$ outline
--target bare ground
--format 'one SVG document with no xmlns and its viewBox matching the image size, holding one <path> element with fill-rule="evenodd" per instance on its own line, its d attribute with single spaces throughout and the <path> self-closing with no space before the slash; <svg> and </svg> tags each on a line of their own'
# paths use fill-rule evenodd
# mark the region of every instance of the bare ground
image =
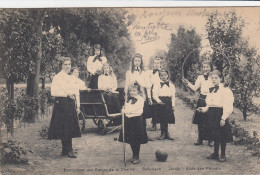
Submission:
<svg viewBox="0 0 260 175">
<path fill-rule="evenodd" d="M 61 156 L 61 144 L 59 140 L 51 140 L 41 139 L 38 131 L 44 126 L 49 126 L 50 116 L 28 127 L 20 129 L 16 132 L 15 139 L 21 141 L 23 146 L 34 152 L 29 154 L 29 165 L 3 165 L 1 171 L 2 175 L 17 174 L 31 174 L 38 175 L 53 174 L 57 175 L 62 174 L 149 174 L 204 174 L 210 175 L 221 174 L 260 174 L 260 161 L 256 157 L 252 157 L 250 153 L 246 151 L 244 147 L 228 144 L 226 154 L 227 160 L 224 164 L 217 161 L 205 159 L 209 154 L 213 152 L 213 148 L 208 146 L 206 142 L 201 146 L 194 146 L 193 142 L 196 141 L 197 133 L 197 125 L 192 125 L 191 122 L 193 111 L 184 105 L 182 101 L 177 98 L 175 115 L 177 124 L 168 126 L 171 136 L 176 140 L 172 141 L 166 140 L 161 141 L 157 140 L 161 131 L 149 131 L 151 127 L 150 120 L 147 121 L 148 125 L 148 135 L 155 140 L 146 144 L 141 146 L 141 152 L 140 156 L 141 160 L 140 164 L 134 165 L 129 161 L 132 155 L 129 145 L 126 146 L 127 152 L 126 156 L 127 160 L 127 166 L 123 164 L 122 144 L 114 139 L 118 138 L 119 132 L 117 131 L 104 136 L 97 134 L 97 129 L 92 120 L 87 120 L 87 126 L 86 133 L 80 138 L 73 139 L 73 146 L 79 158 L 73 159 Z M 155 153 L 157 149 L 161 149 L 169 154 L 168 158 L 166 162 L 157 162 L 155 158 Z"/>
</svg>

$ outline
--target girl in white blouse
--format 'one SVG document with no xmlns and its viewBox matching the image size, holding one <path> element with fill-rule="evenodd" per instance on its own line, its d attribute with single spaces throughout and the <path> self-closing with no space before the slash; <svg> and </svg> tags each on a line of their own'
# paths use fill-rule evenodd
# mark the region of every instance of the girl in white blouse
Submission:
<svg viewBox="0 0 260 175">
<path fill-rule="evenodd" d="M 99 44 L 95 44 L 97 45 L 94 45 L 94 56 L 90 56 L 87 61 L 87 69 L 90 74 L 90 77 L 89 88 L 94 89 L 98 89 L 98 84 L 97 86 L 98 80 L 98 78 L 101 72 L 101 70 L 103 66 L 107 61 L 107 58 L 103 56 L 101 56 L 101 46 Z"/>
<path fill-rule="evenodd" d="M 208 111 L 208 125 L 207 123 L 208 130 L 207 128 L 208 133 L 207 137 L 210 139 L 214 140 L 214 153 L 207 157 L 209 159 L 217 159 L 221 162 L 224 162 L 226 160 L 225 153 L 226 147 L 226 143 L 234 141 L 233 140 L 233 139 L 231 131 L 231 126 L 229 125 L 228 118 L 232 112 L 233 111 L 233 107 L 234 99 L 232 91 L 228 88 L 224 87 L 222 83 L 220 83 L 221 79 L 221 73 L 217 70 L 213 70 L 210 74 L 214 87 L 210 88 L 206 100 L 206 107 L 202 107 L 198 109 L 202 112 L 204 112 Z M 219 144 L 221 144 L 221 155 L 219 158 Z"/>
<path fill-rule="evenodd" d="M 143 114 L 144 100 L 139 94 L 140 94 L 140 86 L 136 83 L 134 84 L 130 84 L 128 88 L 127 98 L 125 104 L 125 106 L 122 111 L 125 115 L 125 142 L 130 144 L 133 154 L 131 161 L 134 165 L 140 162 L 139 156 L 140 148 L 140 144 L 146 144 L 148 141 L 147 133 L 146 132 L 142 115 Z M 123 143 L 123 135 L 121 130 L 119 137 L 119 141 Z"/>
<path fill-rule="evenodd" d="M 98 79 L 98 89 L 104 90 L 106 91 L 115 92 L 118 86 L 117 79 L 113 72 L 113 70 L 111 66 L 107 63 L 106 62 L 103 66 L 101 73 L 101 74 Z"/>
<path fill-rule="evenodd" d="M 86 90 L 87 88 L 85 84 L 85 82 L 80 79 L 79 78 L 79 69 L 77 67 L 73 67 L 71 70 L 72 79 L 73 77 L 74 79 L 74 83 L 76 87 L 80 90 Z"/>
<path fill-rule="evenodd" d="M 147 90 L 147 94 L 149 105 L 150 114 L 152 118 L 152 127 L 151 131 L 155 131 L 157 129 L 156 124 L 158 121 L 158 117 L 157 119 L 155 105 L 152 104 L 155 103 L 155 102 L 152 97 L 152 92 L 153 88 L 156 83 L 160 82 L 159 72 L 161 69 L 162 62 L 162 58 L 158 57 L 155 57 L 153 61 L 153 69 L 145 71 L 147 72 L 147 87 L 146 85 Z"/>
<path fill-rule="evenodd" d="M 187 87 L 194 91 L 200 90 L 200 94 L 199 99 L 197 103 L 197 108 L 206 106 L 205 100 L 208 93 L 209 92 L 209 88 L 213 86 L 212 83 L 211 79 L 209 78 L 209 74 L 211 70 L 211 65 L 210 61 L 206 60 L 207 61 L 202 62 L 202 67 L 203 75 L 199 75 L 196 80 L 194 85 L 184 78 L 182 80 L 184 84 L 186 84 Z M 197 142 L 193 143 L 196 145 L 202 145 L 203 143 L 203 139 L 202 139 L 206 133 L 205 128 L 205 123 L 207 123 L 206 119 L 207 121 L 206 113 L 200 113 L 195 110 L 193 121 L 193 124 L 197 124 L 198 126 L 198 137 Z M 212 141 L 208 141 L 208 145 L 210 146 L 214 146 L 213 145 Z"/>
<path fill-rule="evenodd" d="M 112 67 L 107 63 L 106 62 L 103 66 L 101 73 L 101 74 L 98 78 L 98 89 L 103 90 L 105 91 L 104 96 L 107 105 L 108 111 L 111 114 L 116 113 L 120 113 L 121 111 L 121 107 L 119 99 L 119 93 L 116 91 L 117 87 L 117 80 L 115 75 L 114 75 Z"/>
<path fill-rule="evenodd" d="M 143 64 L 143 59 L 141 54 L 137 53 L 133 58 L 131 62 L 131 68 L 130 70 L 126 72 L 125 89 L 125 94 L 127 94 L 129 85 L 132 83 L 137 82 L 140 86 L 141 90 L 141 94 L 144 99 L 146 99 L 145 91 L 146 83 L 146 76 Z"/>
<path fill-rule="evenodd" d="M 174 139 L 170 137 L 170 135 L 168 131 L 168 124 L 175 124 L 174 108 L 175 106 L 175 87 L 169 80 L 169 74 L 167 70 L 166 69 L 162 69 L 159 71 L 160 81 L 154 85 L 153 92 L 153 98 L 157 103 L 157 111 L 161 129 L 161 135 L 159 138 L 159 140 L 165 139 L 174 140 Z"/>
<path fill-rule="evenodd" d="M 58 74 L 54 76 L 51 86 L 51 95 L 55 97 L 54 107 L 48 133 L 48 139 L 61 139 L 62 145 L 62 155 L 68 155 L 68 157 L 75 158 L 77 157 L 73 151 L 72 146 L 72 138 L 81 137 L 81 134 L 78 121 L 77 113 L 79 113 L 79 103 L 76 102 L 76 100 L 79 95 L 79 90 L 75 87 L 73 78 L 69 74 L 71 67 L 71 59 L 68 57 L 62 57 L 61 62 L 62 70 Z"/>
</svg>

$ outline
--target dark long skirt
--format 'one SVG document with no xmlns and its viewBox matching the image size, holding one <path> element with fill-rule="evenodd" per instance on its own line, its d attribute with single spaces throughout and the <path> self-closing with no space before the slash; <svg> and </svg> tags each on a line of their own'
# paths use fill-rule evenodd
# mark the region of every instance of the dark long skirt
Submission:
<svg viewBox="0 0 260 175">
<path fill-rule="evenodd" d="M 70 138 L 81 137 L 81 133 L 80 131 L 78 119 L 75 106 L 75 101 L 67 97 L 56 97 L 54 103 L 54 107 L 51 120 L 49 129 L 48 134 L 48 139 L 63 139 Z"/>
<path fill-rule="evenodd" d="M 100 74 L 94 74 L 96 75 L 91 75 L 89 84 L 89 88 L 92 89 L 98 89 L 98 78 Z"/>
<path fill-rule="evenodd" d="M 156 109 L 157 104 L 155 100 L 152 98 L 153 96 L 153 87 L 152 85 L 151 92 L 151 96 L 152 100 L 153 104 L 151 105 L 147 104 L 150 102 L 148 102 L 148 98 L 147 97 L 146 103 L 144 107 L 144 114 L 145 118 L 152 118 L 152 122 L 153 124 L 158 123 L 160 123 L 160 121 L 157 116 L 158 116 L 157 111 L 157 107 Z"/>
<path fill-rule="evenodd" d="M 144 88 L 146 97 L 146 99 L 144 103 L 143 115 L 141 115 L 145 118 L 144 119 L 152 118 L 152 115 L 150 106 L 148 100 L 147 91 L 148 90 Z"/>
<path fill-rule="evenodd" d="M 120 103 L 119 94 L 115 93 L 110 93 L 106 92 L 105 91 L 104 96 L 107 106 L 109 114 L 121 113 L 121 107 Z"/>
<path fill-rule="evenodd" d="M 223 108 L 210 107 L 208 111 L 208 119 L 206 127 L 207 134 L 206 135 L 206 140 L 212 140 L 225 143 L 232 142 L 233 140 L 232 132 L 231 131 L 231 127 L 227 118 L 225 125 L 222 127 L 220 126 L 220 122 L 223 112 Z"/>
<path fill-rule="evenodd" d="M 195 124 L 201 125 L 205 123 L 205 119 L 207 118 L 207 113 L 204 113 L 198 112 L 197 109 L 194 113 L 194 114 L 193 118 L 192 123 Z M 199 99 L 197 103 L 196 109 L 200 107 L 205 107 L 206 105 L 205 98 L 206 100 L 206 95 L 203 95 L 201 94 Z"/>
<path fill-rule="evenodd" d="M 160 105 L 162 104 L 157 104 L 156 108 L 157 112 L 158 121 L 160 121 L 157 123 L 162 123 L 175 124 L 175 118 L 174 113 L 172 109 L 172 104 L 171 97 L 159 97 L 159 98 L 164 104 Z"/>
<path fill-rule="evenodd" d="M 141 116 L 138 116 L 134 117 L 129 117 L 131 118 L 125 117 L 125 143 L 137 145 L 135 144 L 146 144 L 148 141 L 148 139 L 146 131 L 144 126 L 143 117 Z M 122 129 L 119 135 L 119 141 L 122 142 L 123 142 L 123 138 Z"/>
</svg>

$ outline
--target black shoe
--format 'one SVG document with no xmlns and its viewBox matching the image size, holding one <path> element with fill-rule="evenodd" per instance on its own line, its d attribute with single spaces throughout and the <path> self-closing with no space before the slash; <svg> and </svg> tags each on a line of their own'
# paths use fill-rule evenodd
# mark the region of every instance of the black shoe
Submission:
<svg viewBox="0 0 260 175">
<path fill-rule="evenodd" d="M 215 160 L 219 159 L 219 155 L 217 155 L 213 153 L 212 155 L 211 153 L 211 155 L 207 157 L 207 159 L 211 159 Z"/>
<path fill-rule="evenodd" d="M 171 137 L 170 138 L 170 134 L 168 132 L 165 136 L 165 139 L 171 140 L 175 140 Z"/>
<path fill-rule="evenodd" d="M 220 156 L 219 160 L 218 158 L 219 162 L 225 162 L 226 161 L 226 157 L 224 156 Z"/>
<path fill-rule="evenodd" d="M 197 146 L 198 145 L 203 145 L 203 140 L 198 139 L 197 142 L 196 142 L 193 144 Z"/>
<path fill-rule="evenodd" d="M 214 146 L 214 142 L 212 141 L 208 141 L 208 146 L 213 147 Z"/>
<path fill-rule="evenodd" d="M 132 162 L 133 164 L 137 164 L 140 163 L 140 159 L 138 158 L 134 159 Z"/>
<path fill-rule="evenodd" d="M 68 152 L 67 156 L 68 154 L 68 157 L 73 158 L 77 158 L 77 157 L 73 151 L 69 151 L 71 152 Z"/>
<path fill-rule="evenodd" d="M 162 140 L 165 139 L 165 134 L 163 132 L 160 137 L 159 136 L 158 140 Z"/>
<path fill-rule="evenodd" d="M 151 138 L 147 136 L 148 140 L 149 141 L 153 141 L 153 139 L 151 139 Z"/>
<path fill-rule="evenodd" d="M 157 127 L 156 124 L 153 124 L 151 130 L 152 131 L 156 131 Z"/>
</svg>

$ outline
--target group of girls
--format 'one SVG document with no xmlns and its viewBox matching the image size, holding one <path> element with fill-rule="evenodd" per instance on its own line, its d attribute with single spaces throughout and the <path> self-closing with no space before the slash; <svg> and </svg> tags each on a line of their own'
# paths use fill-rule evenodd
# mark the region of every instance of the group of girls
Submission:
<svg viewBox="0 0 260 175">
<path fill-rule="evenodd" d="M 125 142 L 130 144 L 133 154 L 131 161 L 134 164 L 139 163 L 140 145 L 146 143 L 151 139 L 147 136 L 146 127 L 146 118 L 152 118 L 152 130 L 156 130 L 156 124 L 160 123 L 161 134 L 158 139 L 160 140 L 165 139 L 174 140 L 170 135 L 168 129 L 168 124 L 175 124 L 174 107 L 175 109 L 175 87 L 170 80 L 168 71 L 162 67 L 162 58 L 156 57 L 153 62 L 153 69 L 145 71 L 143 63 L 143 56 L 136 53 L 131 62 L 131 66 L 130 70 L 126 72 L 125 89 L 125 103 L 122 112 L 125 119 Z M 230 127 L 227 118 L 232 113 L 233 107 L 233 96 L 232 91 L 221 83 L 221 74 L 215 70 L 211 72 L 210 63 L 203 62 L 203 68 L 204 74 L 198 77 L 194 86 L 183 77 L 183 82 L 186 86 L 195 91 L 200 90 L 200 96 L 194 118 L 194 123 L 198 124 L 198 140 L 194 145 L 200 145 L 204 140 L 208 140 L 210 146 L 214 140 L 214 153 L 207 158 L 212 159 L 217 159 L 220 161 L 226 161 L 225 154 L 226 143 L 232 141 L 232 137 Z M 62 70 L 53 79 L 51 90 L 51 94 L 56 97 L 55 99 L 53 115 L 51 120 L 48 139 L 61 139 L 62 143 L 62 155 L 67 155 L 74 158 L 77 157 L 73 151 L 72 146 L 72 138 L 81 136 L 78 122 L 77 113 L 79 113 L 79 90 L 83 89 L 87 89 L 84 82 L 77 78 L 79 70 L 76 68 L 72 69 L 72 75 L 68 75 L 71 69 L 71 60 L 65 56 L 62 62 Z M 89 57 L 86 65 L 90 75 L 90 82 L 88 88 L 93 89 L 100 89 L 110 93 L 106 100 L 110 100 L 112 105 L 117 98 L 110 98 L 112 94 L 116 94 L 117 85 L 117 81 L 112 69 L 106 58 L 100 55 L 100 45 L 94 45 L 95 55 Z M 120 131 L 119 141 L 123 142 L 123 135 Z M 219 144 L 221 144 L 221 156 L 219 156 Z M 116 105 L 110 109 L 114 109 L 121 105 Z"/>
<path fill-rule="evenodd" d="M 175 102 L 175 88 L 173 84 L 169 81 L 169 72 L 165 69 L 162 68 L 162 59 L 158 57 L 154 58 L 153 70 L 144 71 L 143 58 L 141 54 L 135 54 L 131 62 L 131 66 L 130 70 L 126 72 L 125 91 L 126 96 L 126 100 L 124 108 L 122 112 L 125 114 L 125 141 L 130 144 L 133 154 L 131 161 L 134 165 L 140 162 L 139 155 L 140 149 L 140 145 L 148 142 L 148 140 L 152 140 L 147 136 L 146 129 L 146 118 L 152 118 L 153 130 L 155 130 L 156 123 L 160 123 L 161 133 L 158 139 L 161 140 L 166 139 L 173 140 L 168 131 L 168 124 L 174 124 L 175 122 L 174 110 Z M 122 131 L 118 140 L 122 142 Z"/>
<path fill-rule="evenodd" d="M 185 85 L 194 91 L 200 89 L 200 95 L 194 115 L 193 122 L 194 124 L 198 124 L 198 139 L 195 145 L 199 145 L 203 144 L 203 140 L 208 140 L 208 145 L 211 146 L 214 140 L 214 152 L 206 158 L 210 159 L 214 159 L 222 162 L 226 161 L 225 151 L 226 153 L 226 143 L 234 141 L 231 132 L 231 127 L 229 123 L 228 118 L 233 111 L 233 107 L 234 99 L 233 94 L 229 87 L 226 87 L 221 83 L 222 77 L 221 73 L 216 69 L 213 70 L 209 61 L 202 62 L 203 75 L 198 76 L 197 80 L 195 81 L 195 85 L 192 85 L 189 81 L 184 78 L 182 80 Z M 219 145 L 221 145 L 221 154 L 219 157 Z"/>
</svg>

